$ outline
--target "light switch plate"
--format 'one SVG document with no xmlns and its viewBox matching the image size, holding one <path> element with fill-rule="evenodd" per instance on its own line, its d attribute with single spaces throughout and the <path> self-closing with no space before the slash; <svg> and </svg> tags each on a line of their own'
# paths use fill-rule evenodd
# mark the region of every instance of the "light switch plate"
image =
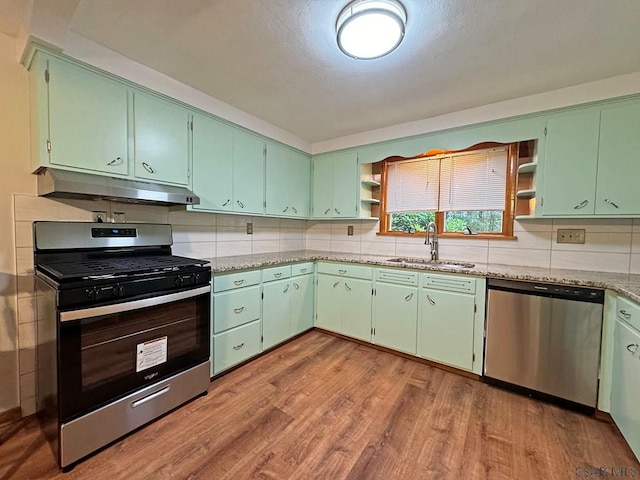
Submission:
<svg viewBox="0 0 640 480">
<path fill-rule="evenodd" d="M 108 220 L 106 211 L 93 211 L 92 214 L 92 218 L 93 222 L 105 222 L 105 224 Z"/>
<path fill-rule="evenodd" d="M 113 217 L 113 222 L 116 223 L 125 223 L 126 221 L 126 216 L 125 212 L 114 212 L 112 213 Z"/>
<path fill-rule="evenodd" d="M 246 229 L 246 233 L 249 235 L 252 235 L 253 233 L 253 223 L 249 222 L 248 221 Z"/>
<path fill-rule="evenodd" d="M 586 229 L 557 229 L 557 243 L 574 244 L 585 244 Z"/>
<path fill-rule="evenodd" d="M 347 231 L 347 235 L 349 236 L 353 236 L 354 232 L 354 228 L 353 225 L 348 225 Z"/>
</svg>

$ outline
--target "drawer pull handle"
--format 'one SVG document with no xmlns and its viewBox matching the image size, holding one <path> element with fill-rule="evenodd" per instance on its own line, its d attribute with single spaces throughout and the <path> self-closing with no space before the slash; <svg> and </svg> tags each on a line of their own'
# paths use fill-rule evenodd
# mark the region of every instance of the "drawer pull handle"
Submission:
<svg viewBox="0 0 640 480">
<path fill-rule="evenodd" d="M 631 314 L 626 311 L 623 309 L 622 309 L 618 312 L 626 319 L 627 319 L 631 318 Z"/>
<path fill-rule="evenodd" d="M 231 199 L 227 199 L 226 202 L 225 202 L 221 205 L 224 207 L 228 205 Z"/>
<path fill-rule="evenodd" d="M 161 389 L 147 396 L 137 400 L 131 403 L 131 408 L 135 408 L 156 398 L 166 393 L 170 390 L 170 385 L 167 385 Z"/>
<path fill-rule="evenodd" d="M 290 286 L 291 285 L 287 284 L 285 290 L 284 288 L 283 293 L 287 293 L 289 290 Z"/>
<path fill-rule="evenodd" d="M 629 352 L 633 354 L 635 354 L 640 346 L 639 344 L 631 344 L 626 347 Z"/>
<path fill-rule="evenodd" d="M 244 283 L 244 279 L 240 279 L 242 280 L 237 280 L 233 282 L 234 284 L 238 286 L 243 284 Z"/>
<path fill-rule="evenodd" d="M 427 299 L 431 305 L 436 305 L 436 302 L 428 295 L 427 294 Z"/>
<path fill-rule="evenodd" d="M 330 208 L 329 208 L 327 209 L 326 209 L 324 213 L 325 215 L 329 213 L 330 212 Z"/>
<path fill-rule="evenodd" d="M 245 308 L 243 305 L 242 307 L 236 308 L 234 308 L 234 313 L 238 314 L 243 312 L 245 309 Z"/>
<path fill-rule="evenodd" d="M 107 166 L 110 166 L 119 165 L 123 163 L 123 159 L 120 157 L 116 157 L 116 158 L 108 162 L 107 161 Z"/>
<path fill-rule="evenodd" d="M 336 214 L 340 215 L 342 213 L 336 208 L 334 208 L 334 209 L 336 213 Z"/>
<path fill-rule="evenodd" d="M 289 207 L 288 205 L 283 211 L 283 213 L 286 213 L 288 211 Z"/>
<path fill-rule="evenodd" d="M 244 342 L 238 345 L 234 346 L 233 347 L 234 350 L 239 350 L 244 347 Z"/>
<path fill-rule="evenodd" d="M 604 202 L 611 205 L 616 208 L 618 209 L 620 207 L 615 203 L 613 202 L 608 199 L 604 199 Z"/>
<path fill-rule="evenodd" d="M 293 283 L 294 288 L 297 290 L 299 290 L 300 286 L 296 283 Z"/>
<path fill-rule="evenodd" d="M 412 293 L 406 296 L 405 297 L 405 301 L 410 301 L 413 297 L 414 293 Z"/>
<path fill-rule="evenodd" d="M 350 291 L 352 290 L 345 281 L 345 287 L 346 291 Z"/>
<path fill-rule="evenodd" d="M 237 204 L 241 207 L 239 208 L 245 208 L 245 206 L 241 201 L 237 200 Z"/>
<path fill-rule="evenodd" d="M 307 270 L 307 268 L 301 268 L 300 271 L 301 273 L 305 273 Z"/>
<path fill-rule="evenodd" d="M 142 165 L 149 173 L 154 174 L 156 173 L 154 169 L 146 162 L 142 162 Z"/>
<path fill-rule="evenodd" d="M 333 284 L 333 288 L 336 288 L 339 284 L 341 282 L 336 282 Z"/>
<path fill-rule="evenodd" d="M 294 213 L 297 214 L 298 212 L 298 211 L 295 207 L 291 207 Z"/>
<path fill-rule="evenodd" d="M 280 278 L 282 275 L 282 273 L 276 273 L 274 275 L 276 278 Z"/>
<path fill-rule="evenodd" d="M 583 201 L 573 207 L 575 209 L 579 209 L 583 208 L 589 203 L 588 200 L 583 200 Z"/>
<path fill-rule="evenodd" d="M 347 273 L 347 271 L 342 269 L 340 269 L 338 270 L 339 274 L 341 274 L 342 275 Z"/>
</svg>

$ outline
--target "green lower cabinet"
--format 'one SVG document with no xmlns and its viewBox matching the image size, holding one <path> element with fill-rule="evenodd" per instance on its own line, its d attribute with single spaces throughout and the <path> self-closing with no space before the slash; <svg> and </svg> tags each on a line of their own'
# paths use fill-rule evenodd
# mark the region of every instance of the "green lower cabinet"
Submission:
<svg viewBox="0 0 640 480">
<path fill-rule="evenodd" d="M 416 351 L 418 288 L 414 287 L 377 283 L 375 293 L 374 343 L 383 346 L 415 355 Z"/>
<path fill-rule="evenodd" d="M 292 291 L 291 279 L 288 278 L 284 280 L 270 282 L 263 285 L 263 349 L 267 349 L 282 342 L 291 337 L 291 289 Z"/>
<path fill-rule="evenodd" d="M 304 275 L 291 278 L 291 334 L 296 335 L 312 328 L 313 326 L 313 306 L 314 294 L 313 275 Z"/>
<path fill-rule="evenodd" d="M 614 343 L 614 356 L 612 378 L 612 386 L 610 412 L 613 419 L 638 459 L 640 457 L 640 408 L 638 404 L 640 397 L 640 332 L 633 329 L 623 321 L 617 320 L 615 328 Z"/>
<path fill-rule="evenodd" d="M 440 363 L 467 370 L 472 370 L 473 364 L 475 311 L 475 295 L 422 288 L 420 292 L 419 339 L 419 356 Z"/>
<path fill-rule="evenodd" d="M 212 374 L 214 375 L 221 372 L 232 366 L 260 353 L 261 349 L 260 321 L 259 320 L 228 330 L 220 334 L 213 336 L 212 348 L 213 352 L 213 356 Z"/>
<path fill-rule="evenodd" d="M 372 299 L 372 284 L 370 280 L 366 280 L 350 278 L 344 278 L 332 275 L 318 274 L 317 301 L 317 313 L 316 326 L 362 340 L 371 341 Z"/>
</svg>

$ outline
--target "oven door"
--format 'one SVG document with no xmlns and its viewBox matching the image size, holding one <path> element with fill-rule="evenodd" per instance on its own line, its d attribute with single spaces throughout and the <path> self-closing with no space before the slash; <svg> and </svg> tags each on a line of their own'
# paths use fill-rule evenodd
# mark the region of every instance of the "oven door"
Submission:
<svg viewBox="0 0 640 480">
<path fill-rule="evenodd" d="M 154 297 L 77 310 L 59 312 L 58 332 L 59 350 L 59 413 L 61 422 L 66 422 L 124 396 L 131 392 L 207 361 L 210 356 L 210 285 Z"/>
</svg>

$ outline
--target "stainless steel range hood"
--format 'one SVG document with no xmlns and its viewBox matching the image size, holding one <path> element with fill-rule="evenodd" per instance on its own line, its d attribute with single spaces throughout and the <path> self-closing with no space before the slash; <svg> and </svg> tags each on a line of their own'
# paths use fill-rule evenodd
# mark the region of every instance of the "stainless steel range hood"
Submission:
<svg viewBox="0 0 640 480">
<path fill-rule="evenodd" d="M 131 203 L 141 203 L 161 205 L 195 205 L 200 203 L 199 197 L 185 187 L 163 185 L 137 180 L 123 179 L 62 170 L 47 169 L 38 175 L 38 195 L 57 198 L 101 199 L 111 201 Z"/>
</svg>

